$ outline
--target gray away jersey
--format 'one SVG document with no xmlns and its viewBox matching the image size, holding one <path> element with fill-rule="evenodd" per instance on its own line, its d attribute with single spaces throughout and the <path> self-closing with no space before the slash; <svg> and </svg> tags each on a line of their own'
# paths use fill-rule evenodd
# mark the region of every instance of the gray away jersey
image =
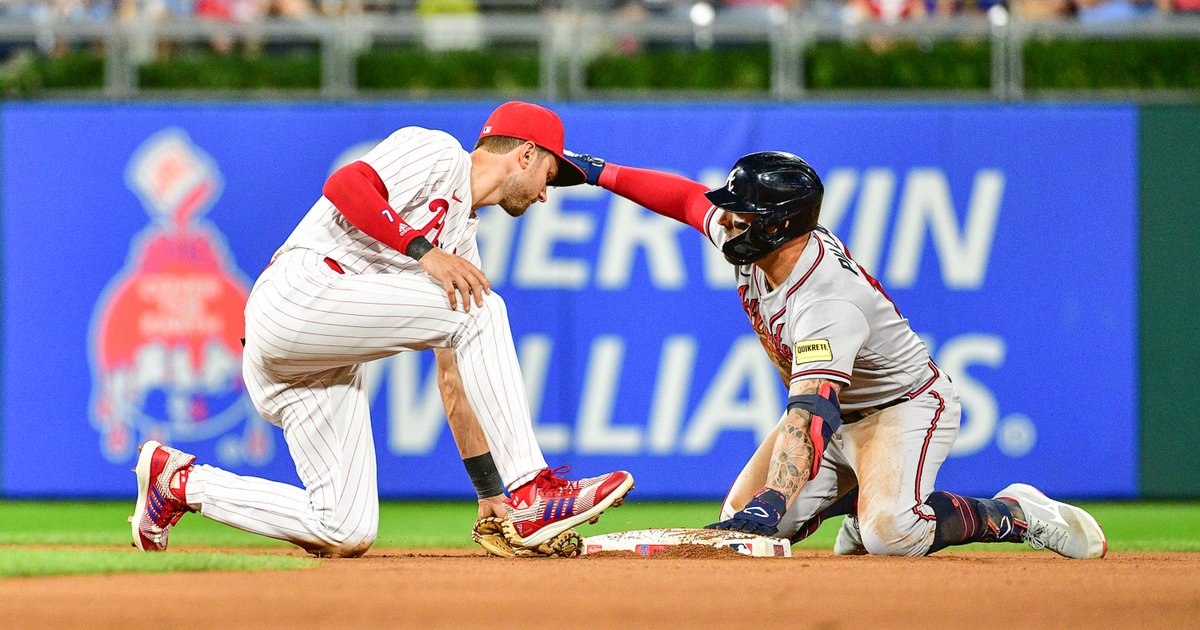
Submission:
<svg viewBox="0 0 1200 630">
<path fill-rule="evenodd" d="M 822 378 L 846 384 L 838 395 L 844 410 L 851 411 L 877 406 L 918 391 L 931 382 L 937 371 L 925 346 L 876 281 L 849 256 L 843 243 L 823 226 L 817 227 L 785 283 L 770 290 L 764 274 L 755 264 L 736 266 L 739 297 L 752 325 L 788 387 L 794 382 L 808 378 Z M 713 208 L 706 219 L 707 236 L 720 249 L 727 236 L 718 222 L 720 210 Z"/>
<path fill-rule="evenodd" d="M 465 258 L 476 266 L 480 264 L 475 239 L 478 220 L 471 213 L 470 156 L 454 138 L 445 132 L 414 127 L 406 127 L 396 131 L 369 151 L 361 160 L 373 168 L 385 185 L 389 202 L 398 217 L 416 230 L 424 232 L 431 243 Z M 403 269 L 421 270 L 418 262 L 364 233 L 348 221 L 327 198 L 321 196 L 273 257 L 293 249 L 308 249 L 329 257 L 352 273 L 387 273 Z"/>
</svg>

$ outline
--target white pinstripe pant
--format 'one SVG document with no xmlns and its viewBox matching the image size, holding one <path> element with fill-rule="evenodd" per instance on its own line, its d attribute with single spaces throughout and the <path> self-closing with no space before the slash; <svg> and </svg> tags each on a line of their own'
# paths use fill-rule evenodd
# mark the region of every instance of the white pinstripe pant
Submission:
<svg viewBox="0 0 1200 630">
<path fill-rule="evenodd" d="M 404 351 L 453 346 L 468 399 L 486 435 L 501 476 L 511 488 L 519 486 L 547 466 L 533 433 L 529 409 L 503 300 L 494 292 L 486 296 L 483 308 L 473 305 L 470 313 L 450 310 L 445 291 L 425 273 L 341 274 L 329 267 L 319 253 L 296 249 L 282 254 L 257 281 L 246 308 L 246 346 L 243 356 L 243 375 L 249 395 L 262 417 L 282 428 L 303 487 L 233 474 L 210 466 L 197 466 L 188 479 L 188 501 L 205 516 L 243 530 L 292 542 L 317 554 L 360 555 L 375 541 L 378 523 L 377 475 L 367 396 L 360 373 L 360 364 Z"/>
</svg>

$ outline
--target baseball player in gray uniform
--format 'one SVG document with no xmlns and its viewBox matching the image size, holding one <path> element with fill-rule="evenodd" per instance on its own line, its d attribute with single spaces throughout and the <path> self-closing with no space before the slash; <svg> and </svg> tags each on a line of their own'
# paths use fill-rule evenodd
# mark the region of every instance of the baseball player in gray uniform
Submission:
<svg viewBox="0 0 1200 630">
<path fill-rule="evenodd" d="M 839 533 L 837 552 L 921 556 L 950 546 L 974 542 L 1024 542 L 1074 558 L 1101 558 L 1107 549 L 1104 534 L 1094 519 L 1081 508 L 1051 500 L 1030 485 L 1012 484 L 990 498 L 974 498 L 934 490 L 936 476 L 956 437 L 962 412 L 952 380 L 933 363 L 926 348 L 877 281 L 855 262 L 839 238 L 817 223 L 824 189 L 817 173 L 798 156 L 777 152 L 752 153 L 738 160 L 724 186 L 711 190 L 699 183 L 672 174 L 615 165 L 593 157 L 566 153 L 586 173 L 588 183 L 602 186 L 655 212 L 694 226 L 734 265 L 741 305 L 788 390 L 787 412 L 735 479 L 715 528 L 799 539 L 811 533 L 822 520 L 838 512 L 854 514 Z"/>
<path fill-rule="evenodd" d="M 504 303 L 479 268 L 475 211 L 494 204 L 515 218 L 546 197 L 547 187 L 583 183 L 583 173 L 562 156 L 564 133 L 560 117 L 544 107 L 515 101 L 503 104 L 489 116 L 471 153 L 445 132 L 413 127 L 399 129 L 359 160 L 332 173 L 318 199 L 257 280 L 247 303 L 243 379 L 251 399 L 262 417 L 281 428 L 303 487 L 239 475 L 208 465 L 195 465 L 193 456 L 152 441 L 143 446 L 135 469 L 140 490 L 131 523 L 135 547 L 149 551 L 166 550 L 169 528 L 190 511 L 246 531 L 291 542 L 317 555 L 357 556 L 375 541 L 378 525 L 376 464 L 362 364 L 404 351 L 438 348 L 453 352 L 456 376 L 490 449 L 464 460 L 482 500 L 485 492 L 498 493 L 497 477 L 512 495 L 503 502 L 520 544 L 535 547 L 612 506 L 632 488 L 633 477 L 623 470 L 581 480 L 566 480 L 548 468 L 536 440 Z"/>
</svg>

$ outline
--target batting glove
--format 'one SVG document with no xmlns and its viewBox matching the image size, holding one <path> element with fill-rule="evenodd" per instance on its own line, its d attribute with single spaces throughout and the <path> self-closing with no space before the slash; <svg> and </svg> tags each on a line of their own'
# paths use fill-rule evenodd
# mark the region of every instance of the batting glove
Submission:
<svg viewBox="0 0 1200 630">
<path fill-rule="evenodd" d="M 744 508 L 733 515 L 730 519 L 709 525 L 705 529 L 729 530 L 750 533 L 755 535 L 772 536 L 777 534 L 779 524 L 786 509 L 786 499 L 783 494 L 773 489 L 763 488 L 750 500 Z"/>
<path fill-rule="evenodd" d="M 583 171 L 586 177 L 586 183 L 592 185 L 598 185 L 600 177 L 606 165 L 605 160 L 584 154 L 580 154 L 564 149 L 563 156 Z"/>
</svg>

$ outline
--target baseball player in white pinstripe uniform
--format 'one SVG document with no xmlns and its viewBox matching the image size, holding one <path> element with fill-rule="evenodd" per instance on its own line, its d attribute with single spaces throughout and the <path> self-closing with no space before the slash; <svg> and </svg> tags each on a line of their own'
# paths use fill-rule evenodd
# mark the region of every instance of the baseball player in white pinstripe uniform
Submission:
<svg viewBox="0 0 1200 630">
<path fill-rule="evenodd" d="M 479 269 L 475 210 L 496 204 L 515 217 L 546 196 L 548 187 L 583 183 L 583 172 L 562 157 L 564 131 L 559 116 L 541 106 L 513 101 L 499 106 L 489 117 L 471 154 L 445 132 L 413 127 L 399 129 L 361 159 L 331 174 L 319 199 L 277 253 L 253 288 L 247 304 L 243 378 L 259 414 L 282 429 L 303 487 L 238 475 L 207 465 L 195 465 L 192 456 L 153 441 L 143 445 L 136 468 L 140 493 L 131 520 L 135 546 L 143 550 L 165 550 L 170 527 L 186 512 L 196 512 L 239 529 L 291 542 L 317 555 L 358 556 L 375 541 L 378 524 L 376 464 L 361 364 L 404 351 L 439 348 L 454 352 L 463 392 L 490 445 L 490 453 L 464 460 L 480 494 L 499 495 L 498 477 L 512 494 L 505 504 L 521 543 L 534 548 L 577 524 L 593 519 L 624 496 L 634 479 L 622 471 L 571 482 L 549 470 L 536 441 L 504 303 Z"/>
<path fill-rule="evenodd" d="M 841 240 L 817 223 L 824 189 L 818 175 L 807 163 L 790 153 L 766 152 L 747 155 L 736 163 L 725 186 L 714 189 L 672 174 L 615 165 L 567 152 L 594 185 L 600 185 L 651 210 L 696 227 L 735 267 L 741 304 L 790 393 L 785 415 L 746 465 L 729 492 L 719 521 L 709 527 L 802 539 L 833 513 L 849 513 L 836 552 L 922 556 L 950 546 L 972 542 L 1025 542 L 1074 558 L 1101 557 L 1107 546 L 1098 523 L 1082 509 L 1049 499 L 1031 486 L 1014 483 L 989 500 L 934 491 L 935 478 L 957 435 L 961 410 L 953 383 L 931 360 L 927 350 L 878 282 L 853 260 Z"/>
</svg>

